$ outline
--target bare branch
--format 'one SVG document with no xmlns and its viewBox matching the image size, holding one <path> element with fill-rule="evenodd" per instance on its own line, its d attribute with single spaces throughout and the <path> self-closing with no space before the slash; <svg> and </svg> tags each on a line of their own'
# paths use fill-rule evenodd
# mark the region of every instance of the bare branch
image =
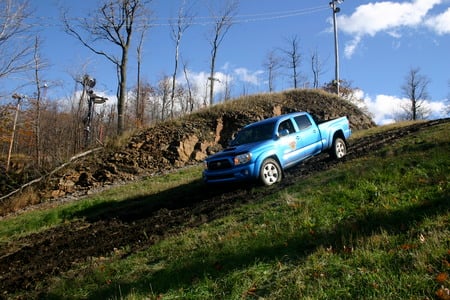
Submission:
<svg viewBox="0 0 450 300">
<path fill-rule="evenodd" d="M 292 74 L 291 77 L 293 80 L 293 84 L 294 88 L 298 88 L 299 70 L 301 62 L 301 56 L 299 46 L 299 40 L 297 36 L 296 35 L 286 40 L 289 47 L 289 48 L 285 49 L 281 49 L 281 50 L 286 56 L 285 60 L 286 62 L 286 66 L 287 68 L 292 70 Z"/>
<path fill-rule="evenodd" d="M 174 67 L 174 71 L 172 75 L 172 84 L 170 100 L 171 102 L 171 117 L 174 118 L 174 106 L 175 98 L 176 82 L 176 78 L 178 70 L 179 58 L 179 49 L 182 37 L 184 33 L 189 27 L 193 18 L 193 17 L 189 12 L 189 8 L 187 11 L 185 8 L 186 2 L 184 0 L 178 12 L 178 18 L 176 24 L 171 24 L 172 33 L 171 37 L 175 44 Z"/>
<path fill-rule="evenodd" d="M 214 83 L 215 79 L 214 75 L 215 71 L 215 63 L 217 55 L 218 49 L 228 31 L 233 24 L 233 19 L 237 11 L 239 2 L 236 0 L 228 0 L 225 5 L 221 12 L 218 14 L 211 9 L 211 16 L 215 19 L 214 24 L 212 37 L 209 40 L 211 47 L 211 51 L 210 80 L 210 105 L 213 105 L 214 99 L 213 100 L 214 90 Z"/>
<path fill-rule="evenodd" d="M 29 70 L 33 67 L 33 61 L 31 56 L 33 51 L 33 46 L 31 40 L 27 35 L 30 30 L 30 26 L 25 22 L 30 16 L 28 1 L 18 2 L 14 0 L 4 0 L 0 2 L 0 8 L 2 12 L 0 16 L 0 78 L 8 76 L 9 74 L 21 72 Z"/>
</svg>

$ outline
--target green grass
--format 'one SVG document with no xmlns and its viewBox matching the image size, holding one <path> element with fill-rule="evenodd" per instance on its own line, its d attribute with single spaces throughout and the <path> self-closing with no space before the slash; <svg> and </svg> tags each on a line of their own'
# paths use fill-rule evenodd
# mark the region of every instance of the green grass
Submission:
<svg viewBox="0 0 450 300">
<path fill-rule="evenodd" d="M 275 194 L 263 197 L 257 202 L 241 206 L 225 217 L 166 239 L 140 252 L 122 258 L 122 248 L 108 256 L 93 258 L 52 280 L 46 298 L 91 299 L 442 299 L 450 285 L 450 205 L 449 201 L 450 153 L 449 123 L 418 132 L 365 157 L 342 164 L 335 168 L 309 177 Z M 200 168 L 192 168 L 139 183 L 107 191 L 81 201 L 48 211 L 33 212 L 0 221 L 0 241 L 4 242 L 59 223 L 72 221 L 78 212 L 103 202 L 109 204 L 101 206 L 106 210 L 111 203 L 143 195 L 163 202 L 161 191 L 183 184 L 189 189 L 191 179 L 200 176 Z M 260 189 L 251 191 L 258 194 Z"/>
</svg>

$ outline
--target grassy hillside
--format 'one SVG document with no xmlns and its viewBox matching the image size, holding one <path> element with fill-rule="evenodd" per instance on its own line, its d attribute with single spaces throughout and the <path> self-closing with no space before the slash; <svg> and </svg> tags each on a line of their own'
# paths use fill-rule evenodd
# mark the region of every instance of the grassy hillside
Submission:
<svg viewBox="0 0 450 300">
<path fill-rule="evenodd" d="M 243 201 L 213 218 L 201 221 L 202 215 L 192 211 L 191 218 L 192 225 L 180 230 L 173 230 L 150 243 L 140 247 L 133 245 L 110 249 L 106 255 L 94 256 L 73 263 L 70 269 L 50 277 L 30 291 L 21 291 L 2 295 L 8 298 L 15 297 L 57 299 L 448 299 L 450 284 L 450 184 L 450 123 L 446 122 L 414 132 L 362 157 L 352 159 L 326 170 L 309 175 L 296 175 L 289 178 L 289 184 L 275 189 L 254 186 L 244 188 L 234 187 Z M 143 219 L 148 207 L 188 197 L 194 193 L 209 193 L 198 179 L 201 174 L 201 167 L 190 167 L 180 171 L 115 188 L 72 203 L 34 211 L 0 220 L 0 244 L 9 249 L 21 249 L 32 232 L 44 232 L 51 227 L 73 224 L 77 231 L 113 216 L 115 222 L 125 221 L 120 212 L 134 213 Z M 358 138 L 374 131 L 357 132 Z M 171 222 L 169 207 L 165 221 Z M 379 127 L 376 132 L 382 132 L 385 127 Z M 142 238 L 147 232 L 142 228 Z M 0 258 L 6 254 L 0 251 Z"/>
</svg>

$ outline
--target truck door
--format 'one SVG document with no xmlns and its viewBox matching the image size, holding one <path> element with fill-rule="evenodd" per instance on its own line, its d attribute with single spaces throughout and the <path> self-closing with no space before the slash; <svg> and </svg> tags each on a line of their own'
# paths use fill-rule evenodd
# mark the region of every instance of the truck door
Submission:
<svg viewBox="0 0 450 300">
<path fill-rule="evenodd" d="M 296 134 L 297 134 L 293 124 L 291 120 L 287 118 L 287 120 L 282 121 L 279 125 L 277 130 L 278 132 L 279 139 L 277 143 L 277 152 L 282 159 L 282 164 L 284 168 L 295 162 L 297 158 L 297 151 L 298 147 Z"/>
<path fill-rule="evenodd" d="M 306 115 L 300 115 L 293 118 L 298 128 L 296 139 L 297 139 L 298 154 L 299 160 L 319 153 L 322 149 L 322 144 L 320 131 L 316 125 L 311 122 L 310 118 Z"/>
</svg>

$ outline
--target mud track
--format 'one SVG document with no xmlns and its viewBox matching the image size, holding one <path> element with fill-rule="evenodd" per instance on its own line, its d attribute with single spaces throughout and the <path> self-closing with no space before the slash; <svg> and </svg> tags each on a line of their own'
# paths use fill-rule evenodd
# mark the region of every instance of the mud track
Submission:
<svg viewBox="0 0 450 300">
<path fill-rule="evenodd" d="M 126 248 L 128 252 L 121 254 L 125 256 L 147 247 L 184 229 L 197 226 L 228 214 L 230 210 L 245 203 L 256 201 L 262 196 L 274 193 L 303 178 L 333 167 L 340 162 L 330 159 L 327 154 L 322 154 L 288 171 L 283 181 L 274 187 L 258 187 L 258 193 L 249 193 L 249 189 L 238 186 L 233 187 L 205 189 L 203 185 L 197 182 L 198 190 L 190 195 L 183 194 L 183 186 L 167 192 L 174 196 L 171 201 L 155 204 L 147 203 L 143 206 L 144 199 L 134 199 L 126 201 L 126 210 L 122 203 L 110 208 L 100 215 L 93 212 L 86 212 L 84 221 L 66 224 L 15 241 L 0 251 L 0 298 L 7 298 L 9 294 L 19 291 L 28 291 L 45 290 L 47 280 L 52 276 L 56 276 L 71 269 L 76 264 L 93 257 L 107 256 L 117 249 Z M 446 119 L 417 124 L 352 141 L 344 160 L 346 161 L 361 157 L 378 149 L 398 139 L 427 127 L 450 121 Z"/>
</svg>

